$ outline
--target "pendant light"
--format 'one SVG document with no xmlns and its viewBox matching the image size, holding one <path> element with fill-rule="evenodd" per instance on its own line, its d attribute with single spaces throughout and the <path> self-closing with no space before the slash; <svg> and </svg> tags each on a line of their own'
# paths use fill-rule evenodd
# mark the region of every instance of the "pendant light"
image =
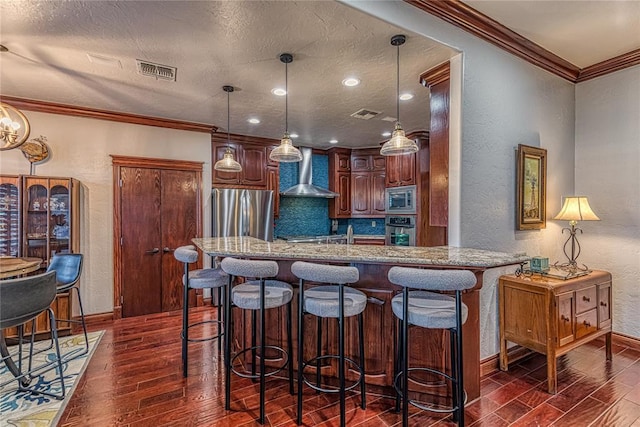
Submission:
<svg viewBox="0 0 640 427">
<path fill-rule="evenodd" d="M 298 162 L 302 160 L 302 154 L 297 148 L 293 146 L 288 130 L 288 64 L 293 61 L 293 56 L 287 52 L 280 55 L 280 61 L 285 64 L 285 131 L 279 146 L 270 152 L 270 159 L 279 162 Z"/>
<path fill-rule="evenodd" d="M 234 87 L 226 85 L 222 87 L 227 94 L 227 147 L 223 156 L 223 158 L 217 161 L 214 166 L 215 170 L 234 173 L 241 172 L 243 167 L 233 158 L 233 153 L 230 147 L 230 93 L 234 91 Z"/>
<path fill-rule="evenodd" d="M 400 116 L 399 111 L 400 95 L 399 82 L 400 78 L 399 63 L 399 47 L 405 43 L 406 39 L 405 35 L 396 35 L 391 38 L 391 45 L 396 46 L 397 48 L 397 93 L 396 97 L 397 111 L 396 113 L 397 119 L 392 136 L 386 143 L 384 143 L 380 151 L 380 154 L 386 156 L 393 156 L 414 153 L 418 151 L 418 146 L 414 141 L 406 137 L 399 120 Z"/>
</svg>

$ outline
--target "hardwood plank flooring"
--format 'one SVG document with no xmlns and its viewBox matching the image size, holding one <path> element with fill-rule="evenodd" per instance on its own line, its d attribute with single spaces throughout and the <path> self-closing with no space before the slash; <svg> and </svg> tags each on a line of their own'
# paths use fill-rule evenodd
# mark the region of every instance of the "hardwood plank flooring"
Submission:
<svg viewBox="0 0 640 427">
<path fill-rule="evenodd" d="M 224 367 L 215 342 L 191 343 L 189 349 L 189 378 L 183 379 L 181 370 L 180 311 L 127 319 L 91 326 L 90 330 L 107 330 L 61 419 L 59 426 L 257 426 L 259 385 L 233 375 L 232 380 L 232 411 L 224 411 Z M 544 355 L 534 355 L 511 365 L 509 372 L 496 372 L 481 379 L 481 398 L 468 404 L 465 410 L 467 426 L 579 426 L 640 427 L 640 352 L 628 347 L 613 345 L 613 360 L 606 363 L 603 340 L 596 340 L 561 357 L 558 366 L 558 395 L 546 394 L 546 364 Z M 368 393 L 366 410 L 360 409 L 360 395 L 353 393 L 347 399 L 347 425 L 364 427 L 401 425 L 401 415 L 394 412 L 394 399 Z M 266 426 L 296 426 L 296 397 L 288 394 L 288 381 L 273 377 L 267 384 Z M 336 395 L 318 394 L 304 388 L 304 426 L 339 426 L 339 408 Z M 455 426 L 450 417 L 411 408 L 410 426 Z M 191 322 L 216 318 L 215 308 L 203 307 L 190 310 Z M 215 333 L 215 325 L 205 329 L 202 334 Z"/>
</svg>

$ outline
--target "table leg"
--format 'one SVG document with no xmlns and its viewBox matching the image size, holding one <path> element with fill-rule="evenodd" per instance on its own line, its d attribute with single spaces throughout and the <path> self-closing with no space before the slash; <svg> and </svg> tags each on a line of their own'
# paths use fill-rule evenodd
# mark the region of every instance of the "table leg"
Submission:
<svg viewBox="0 0 640 427">
<path fill-rule="evenodd" d="M 612 332 L 610 332 L 605 335 L 605 342 L 606 360 L 611 361 L 612 359 Z"/>
<path fill-rule="evenodd" d="M 507 344 L 507 340 L 503 339 L 500 339 L 500 352 L 499 356 L 500 368 L 501 371 L 508 371 L 508 363 Z"/>
<path fill-rule="evenodd" d="M 554 352 L 548 351 L 547 354 L 547 368 L 548 392 L 551 394 L 556 394 L 557 390 L 557 360 Z"/>
</svg>

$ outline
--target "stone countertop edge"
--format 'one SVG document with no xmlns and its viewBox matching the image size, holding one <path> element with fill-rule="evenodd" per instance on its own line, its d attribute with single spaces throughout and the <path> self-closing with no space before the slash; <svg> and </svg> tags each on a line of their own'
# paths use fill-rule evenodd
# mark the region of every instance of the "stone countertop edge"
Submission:
<svg viewBox="0 0 640 427">
<path fill-rule="evenodd" d="M 385 239 L 385 235 L 378 235 L 358 234 L 354 234 L 354 239 L 368 239 L 383 240 Z"/>
<path fill-rule="evenodd" d="M 269 242 L 250 237 L 192 238 L 193 243 L 206 254 L 214 256 L 243 256 L 258 257 L 268 259 L 279 259 L 366 263 L 380 263 L 410 265 L 491 268 L 509 265 L 514 265 L 527 261 L 531 258 L 524 253 L 514 254 L 478 249 L 443 246 L 435 247 L 413 247 L 362 245 L 346 245 L 306 243 Z"/>
</svg>

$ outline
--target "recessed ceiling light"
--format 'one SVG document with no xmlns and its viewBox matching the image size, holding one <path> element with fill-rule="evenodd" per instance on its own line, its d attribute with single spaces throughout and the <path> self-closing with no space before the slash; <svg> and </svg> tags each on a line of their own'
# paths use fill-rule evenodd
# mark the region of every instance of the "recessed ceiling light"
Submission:
<svg viewBox="0 0 640 427">
<path fill-rule="evenodd" d="M 271 90 L 272 94 L 276 95 L 277 96 L 285 96 L 287 91 L 281 88 L 275 88 Z"/>
<path fill-rule="evenodd" d="M 300 136 L 296 133 L 291 133 L 290 136 L 292 138 L 297 138 Z"/>
<path fill-rule="evenodd" d="M 360 82 L 360 80 L 356 78 L 350 77 L 352 78 L 347 78 L 342 81 L 342 84 L 345 86 L 350 87 L 357 86 Z"/>
<path fill-rule="evenodd" d="M 252 124 L 259 124 L 260 122 L 260 120 L 256 118 L 252 118 L 248 119 L 248 122 Z"/>
<path fill-rule="evenodd" d="M 383 137 L 387 137 L 391 136 L 391 132 L 390 132 L 386 131 L 388 132 L 384 132 L 381 134 Z"/>
<path fill-rule="evenodd" d="M 339 141 L 336 139 L 332 139 L 328 142 L 332 144 L 337 144 Z"/>
<path fill-rule="evenodd" d="M 404 101 L 412 99 L 415 96 L 412 94 L 408 93 L 404 93 L 399 96 L 400 101 L 401 100 Z"/>
</svg>

